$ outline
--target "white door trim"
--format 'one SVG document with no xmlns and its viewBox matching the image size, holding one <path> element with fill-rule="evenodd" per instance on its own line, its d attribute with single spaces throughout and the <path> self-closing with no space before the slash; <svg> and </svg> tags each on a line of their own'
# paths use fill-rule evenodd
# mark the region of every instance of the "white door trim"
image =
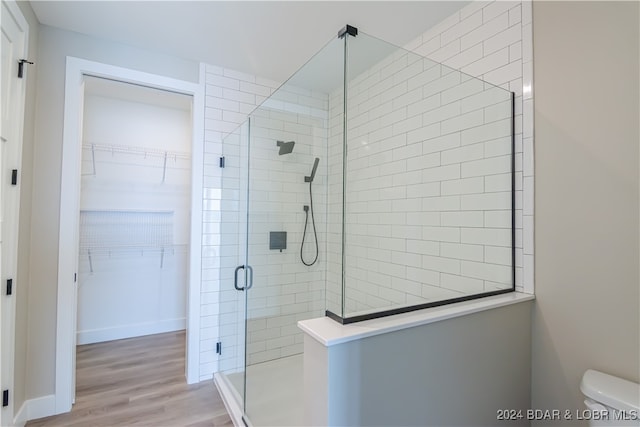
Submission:
<svg viewBox="0 0 640 427">
<path fill-rule="evenodd" d="M 11 278 L 16 282 L 18 271 L 18 242 L 20 194 L 20 177 L 17 188 L 0 188 L 0 193 L 6 193 L 7 197 L 0 197 L 0 200 L 9 201 L 8 207 L 0 205 L 0 273 L 0 281 L 3 285 L 0 308 L 0 390 L 9 390 L 9 406 L 0 408 L 0 425 L 9 425 L 13 420 L 15 409 L 15 380 L 14 375 L 15 365 L 16 299 L 17 295 L 14 290 L 12 297 L 5 295 L 5 280 Z M 2 129 L 2 136 L 9 140 L 0 144 L 12 144 L 6 151 L 9 168 L 21 170 L 26 90 L 26 78 L 19 80 L 17 74 L 17 60 L 11 70 L 10 94 L 2 94 L 2 99 L 9 99 L 12 103 L 8 110 L 12 113 L 10 122 L 4 122 L 10 129 Z M 18 39 L 12 39 L 18 58 L 28 59 L 29 37 L 29 26 L 17 3 L 12 0 L 2 0 L 2 4 L 15 25 L 8 26 L 2 25 L 2 29 L 9 38 L 18 35 Z M 4 167 L 5 163 L 0 154 L 0 166 Z M 9 174 L 11 170 L 1 170 L 2 175 Z M 4 187 L 5 180 L 3 176 L 0 182 Z M 29 72 L 25 69 L 25 77 Z M 12 56 L 11 61 L 17 59 Z M 2 264 L 2 257 L 6 263 Z M 3 16 L 3 21 L 8 18 Z M 0 15 L 6 12 L 2 10 Z"/>
<path fill-rule="evenodd" d="M 86 74 L 185 94 L 193 97 L 193 104 L 191 204 L 190 256 L 188 293 L 186 374 L 187 382 L 191 384 L 199 381 L 199 363 L 201 256 L 204 135 L 204 65 L 200 66 L 200 84 L 67 56 L 66 69 L 60 212 L 57 315 L 56 337 L 55 413 L 70 412 L 75 393 L 74 376 L 74 364 L 77 302 L 74 276 L 77 272 L 80 193 L 83 78 Z"/>
</svg>

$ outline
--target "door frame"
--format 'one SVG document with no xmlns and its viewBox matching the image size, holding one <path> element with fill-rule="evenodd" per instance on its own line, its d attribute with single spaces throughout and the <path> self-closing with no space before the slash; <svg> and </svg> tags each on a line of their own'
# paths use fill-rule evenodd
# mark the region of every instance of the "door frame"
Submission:
<svg viewBox="0 0 640 427">
<path fill-rule="evenodd" d="M 10 395 L 9 406 L 0 408 L 0 425 L 13 424 L 16 411 L 14 394 L 15 390 L 15 346 L 17 293 L 14 291 L 12 296 L 7 296 L 3 288 L 0 304 L 0 380 L 1 390 L 9 390 Z M 5 236 L 0 228 L 0 238 L 3 242 L 0 248 L 0 257 L 3 251 L 8 254 L 8 265 L 2 265 L 0 258 L 0 273 L 2 285 L 9 278 L 16 280 L 18 275 L 18 254 L 21 186 L 18 180 L 18 186 L 12 189 L 2 188 L 0 192 L 12 192 L 11 200 L 14 204 L 10 213 L 4 218 L 4 213 L 0 212 L 0 227 L 9 226 L 9 231 Z M 14 63 L 11 70 L 11 83 L 21 85 L 8 88 L 16 95 L 15 103 L 12 107 L 13 115 L 10 124 L 14 128 L 9 133 L 14 140 L 10 142 L 17 144 L 14 158 L 10 159 L 12 167 L 22 170 L 22 157 L 27 81 L 28 69 L 23 79 L 18 81 L 17 75 L 12 73 L 17 72 L 17 64 Z M 20 44 L 15 46 L 18 51 L 18 57 L 28 59 L 29 47 L 29 25 L 16 1 L 12 0 L 2 0 L 2 7 L 6 9 L 21 35 Z M 4 161 L 0 154 L 0 167 Z M 9 173 L 9 170 L 2 170 L 2 174 Z M 4 180 L 0 178 L 0 184 L 4 185 Z M 0 205 L 0 209 L 5 209 L 5 206 Z"/>
<path fill-rule="evenodd" d="M 199 381 L 200 343 L 200 301 L 203 186 L 204 120 L 204 87 L 205 65 L 200 65 L 199 83 L 190 82 L 74 57 L 66 56 L 66 69 L 60 208 L 58 277 L 55 372 L 55 413 L 62 413 L 70 411 L 75 398 L 75 358 L 77 302 L 77 285 L 75 281 L 78 260 L 79 215 L 80 201 L 82 118 L 85 75 L 110 79 L 188 95 L 192 97 L 192 150 L 189 279 L 187 300 L 186 378 L 189 385 Z"/>
</svg>

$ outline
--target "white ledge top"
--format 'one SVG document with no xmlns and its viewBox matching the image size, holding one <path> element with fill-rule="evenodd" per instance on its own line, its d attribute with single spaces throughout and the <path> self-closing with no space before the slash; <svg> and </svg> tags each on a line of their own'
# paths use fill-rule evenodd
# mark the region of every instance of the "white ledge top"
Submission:
<svg viewBox="0 0 640 427">
<path fill-rule="evenodd" d="M 515 292 L 436 307 L 364 321 L 343 325 L 327 317 L 304 320 L 298 322 L 298 327 L 319 342 L 327 347 L 381 334 L 427 324 L 491 309 L 532 300 L 536 297 L 531 294 Z"/>
</svg>

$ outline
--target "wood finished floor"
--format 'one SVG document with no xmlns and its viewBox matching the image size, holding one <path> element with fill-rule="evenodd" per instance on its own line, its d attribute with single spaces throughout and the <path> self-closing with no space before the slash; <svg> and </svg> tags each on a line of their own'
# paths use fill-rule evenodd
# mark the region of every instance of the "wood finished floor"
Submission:
<svg viewBox="0 0 640 427">
<path fill-rule="evenodd" d="M 92 426 L 126 426 L 189 427 L 234 426 L 212 381 L 191 385 L 186 385 L 184 360 L 185 354 L 185 332 L 182 331 L 87 345 L 77 346 L 76 401 L 71 412 L 30 421 L 27 427 L 54 426 Z"/>
</svg>

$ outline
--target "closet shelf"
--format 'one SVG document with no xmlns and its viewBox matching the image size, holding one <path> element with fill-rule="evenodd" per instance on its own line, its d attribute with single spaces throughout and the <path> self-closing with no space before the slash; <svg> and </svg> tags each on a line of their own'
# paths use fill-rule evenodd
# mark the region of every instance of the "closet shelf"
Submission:
<svg viewBox="0 0 640 427">
<path fill-rule="evenodd" d="M 166 245 L 155 246 L 149 245 L 120 245 L 98 246 L 86 246 L 80 248 L 80 252 L 85 254 L 89 252 L 93 255 L 103 254 L 139 252 L 150 253 L 179 249 L 187 248 L 188 244 L 168 244 Z"/>
<path fill-rule="evenodd" d="M 186 159 L 191 159 L 191 154 L 184 152 L 162 150 L 151 148 L 130 146 L 111 144 L 99 144 L 88 142 L 82 144 L 83 149 L 107 152 L 141 155 L 145 157 L 164 157 Z"/>
<path fill-rule="evenodd" d="M 88 256 L 90 272 L 93 272 L 93 257 L 142 256 L 160 254 L 160 268 L 162 268 L 165 254 L 175 254 L 181 247 L 186 249 L 187 245 L 174 243 L 173 230 L 173 211 L 127 211 L 105 210 L 80 210 L 80 231 L 79 248 L 81 257 Z"/>
<path fill-rule="evenodd" d="M 163 168 L 161 183 L 164 183 L 166 179 L 167 165 L 168 160 L 176 162 L 179 160 L 190 160 L 191 156 L 189 153 L 174 151 L 154 149 L 155 148 L 129 146 L 110 144 L 98 144 L 87 142 L 82 144 L 82 149 L 90 152 L 90 157 L 92 168 L 92 172 L 82 174 L 85 176 L 97 176 L 96 161 L 96 152 L 104 152 L 104 153 L 133 155 L 147 159 L 156 159 L 162 163 L 158 166 Z"/>
<path fill-rule="evenodd" d="M 159 267 L 162 269 L 164 265 L 164 257 L 168 255 L 174 255 L 177 253 L 186 253 L 188 248 L 188 244 L 170 244 L 159 246 L 130 246 L 124 245 L 102 246 L 89 246 L 80 248 L 80 256 L 87 256 L 90 273 L 94 273 L 93 266 L 94 257 L 103 257 L 114 258 L 124 256 L 128 258 L 137 255 L 141 256 L 156 255 L 160 255 L 160 263 Z"/>
</svg>

